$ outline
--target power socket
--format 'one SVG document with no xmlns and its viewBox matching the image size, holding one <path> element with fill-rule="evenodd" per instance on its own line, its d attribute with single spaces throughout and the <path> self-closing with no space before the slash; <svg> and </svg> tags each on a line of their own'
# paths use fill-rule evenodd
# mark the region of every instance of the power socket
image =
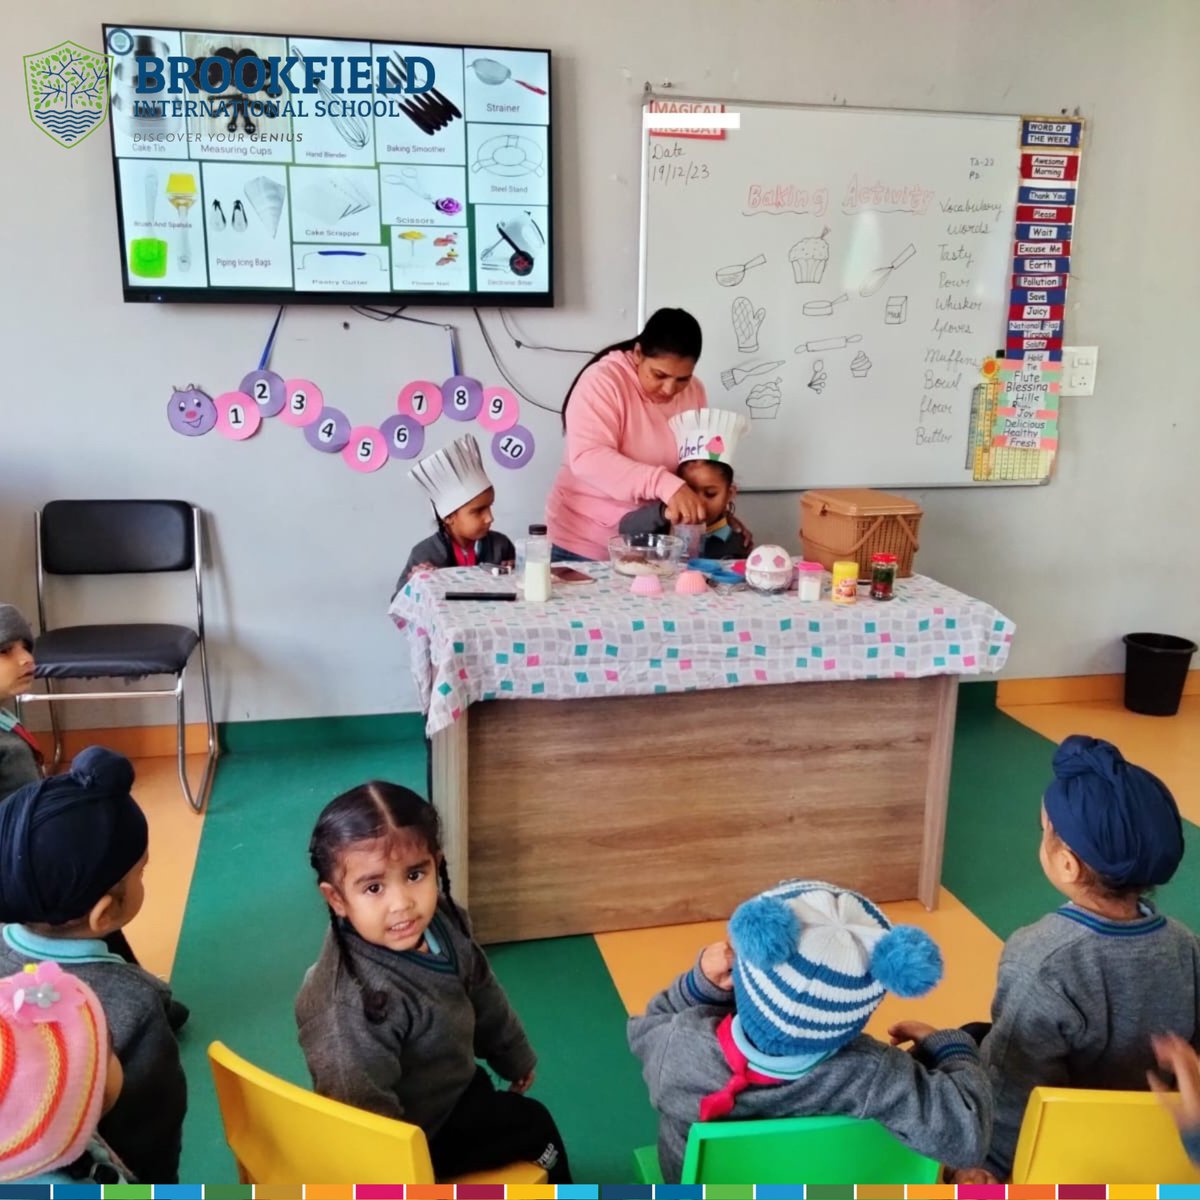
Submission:
<svg viewBox="0 0 1200 1200">
<path fill-rule="evenodd" d="M 1063 371 L 1060 389 L 1060 396 L 1090 396 L 1094 394 L 1095 381 L 1098 361 L 1098 347 L 1063 347 Z"/>
</svg>

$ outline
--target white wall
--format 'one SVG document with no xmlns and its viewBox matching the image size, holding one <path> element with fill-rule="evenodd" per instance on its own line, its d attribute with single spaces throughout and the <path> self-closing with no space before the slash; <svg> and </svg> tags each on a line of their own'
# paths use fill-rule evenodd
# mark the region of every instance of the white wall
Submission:
<svg viewBox="0 0 1200 1200">
<path fill-rule="evenodd" d="M 1200 291 L 1200 245 L 1194 219 L 1200 172 L 1196 115 L 1200 110 L 1200 4 L 1185 0 L 765 0 L 608 0 L 602 6 L 580 0 L 443 0 L 435 6 L 366 0 L 340 9 L 311 0 L 166 1 L 131 9 L 75 0 L 15 8 L 0 76 L 12 112 L 2 237 L 4 380 L 0 411 L 0 594 L 33 609 L 31 509 L 53 496 L 186 495 L 213 514 L 215 575 L 210 614 L 219 720 L 237 720 L 394 711 L 416 707 L 401 639 L 384 616 L 396 570 L 429 521 L 398 463 L 365 477 L 308 448 L 298 433 L 273 420 L 252 442 L 179 438 L 163 417 L 171 386 L 195 382 L 218 394 L 255 366 L 273 314 L 267 308 L 123 305 L 107 130 L 67 153 L 24 120 L 20 57 L 68 38 L 98 47 L 100 20 L 543 46 L 553 49 L 559 309 L 514 315 L 529 341 L 592 348 L 630 333 L 636 311 L 639 123 L 642 82 L 671 80 L 681 92 L 801 102 L 1043 113 L 1078 108 L 1090 120 L 1067 326 L 1071 342 L 1102 347 L 1096 396 L 1065 400 L 1060 470 L 1048 488 L 926 492 L 920 570 L 991 601 L 1019 624 L 1008 674 L 1018 677 L 1120 670 L 1120 634 L 1143 626 L 1196 636 L 1200 565 L 1197 468 L 1200 422 L 1192 364 Z M 286 313 L 272 364 L 285 374 L 314 377 L 331 402 L 368 421 L 385 415 L 397 388 L 412 377 L 450 373 L 441 331 L 367 321 L 342 309 L 295 308 Z M 514 534 L 538 513 L 558 458 L 558 418 L 539 412 L 530 423 L 540 443 L 536 461 L 499 492 L 498 525 Z M 507 365 L 534 399 L 556 407 L 579 359 L 512 348 L 494 311 L 483 312 Z M 747 496 L 740 507 L 759 537 L 796 542 L 797 496 Z M 469 374 L 497 379 L 470 312 L 452 309 Z"/>
</svg>

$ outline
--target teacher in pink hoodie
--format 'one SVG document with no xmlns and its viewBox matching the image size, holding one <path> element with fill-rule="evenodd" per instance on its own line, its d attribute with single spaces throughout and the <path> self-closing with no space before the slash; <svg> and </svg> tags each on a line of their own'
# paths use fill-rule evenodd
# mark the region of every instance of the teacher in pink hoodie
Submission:
<svg viewBox="0 0 1200 1200">
<path fill-rule="evenodd" d="M 706 518 L 703 501 L 677 474 L 677 445 L 668 423 L 676 414 L 707 406 L 706 389 L 693 373 L 703 345 L 700 324 L 686 310 L 665 308 L 655 311 L 637 337 L 613 344 L 594 356 L 575 379 L 563 404 L 565 458 L 549 495 L 546 513 L 555 561 L 608 560 L 608 543 L 625 513 L 652 500 L 662 501 L 671 524 L 702 524 Z"/>
</svg>

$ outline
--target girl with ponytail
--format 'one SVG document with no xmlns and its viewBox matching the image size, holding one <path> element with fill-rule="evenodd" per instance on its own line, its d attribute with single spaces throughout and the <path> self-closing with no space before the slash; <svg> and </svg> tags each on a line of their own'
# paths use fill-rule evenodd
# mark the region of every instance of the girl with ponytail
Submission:
<svg viewBox="0 0 1200 1200">
<path fill-rule="evenodd" d="M 571 1182 L 562 1138 L 546 1108 L 524 1094 L 533 1083 L 536 1055 L 474 936 L 466 913 L 452 899 L 436 809 L 408 788 L 374 780 L 333 799 L 320 815 L 309 844 L 310 861 L 329 911 L 330 926 L 320 956 L 307 973 L 295 1005 L 300 1040 L 317 1093 L 423 1128 L 438 1177 L 484 1171 L 518 1160 L 534 1161 L 546 1168 L 551 1183 Z M 511 1084 L 508 1091 L 498 1091 L 476 1056 Z"/>
</svg>

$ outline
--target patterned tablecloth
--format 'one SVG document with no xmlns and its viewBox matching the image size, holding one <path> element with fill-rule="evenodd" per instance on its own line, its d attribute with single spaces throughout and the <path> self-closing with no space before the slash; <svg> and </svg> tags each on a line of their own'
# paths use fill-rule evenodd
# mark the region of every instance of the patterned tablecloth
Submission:
<svg viewBox="0 0 1200 1200">
<path fill-rule="evenodd" d="M 415 576 L 395 598 L 388 613 L 408 638 L 414 675 L 430 736 L 454 723 L 469 705 L 480 700 L 535 698 L 553 700 L 679 692 L 753 685 L 995 672 L 1005 664 L 1016 626 L 991 606 L 920 575 L 897 581 L 894 600 L 875 603 L 860 589 L 858 604 L 801 603 L 795 591 L 769 597 L 744 589 L 691 596 L 640 597 L 629 593 L 630 580 L 614 573 L 608 564 L 581 567 L 597 580 L 592 584 L 556 584 L 548 603 L 445 601 L 445 591 L 513 590 L 512 578 L 492 578 L 477 568 L 455 568 Z"/>
</svg>

